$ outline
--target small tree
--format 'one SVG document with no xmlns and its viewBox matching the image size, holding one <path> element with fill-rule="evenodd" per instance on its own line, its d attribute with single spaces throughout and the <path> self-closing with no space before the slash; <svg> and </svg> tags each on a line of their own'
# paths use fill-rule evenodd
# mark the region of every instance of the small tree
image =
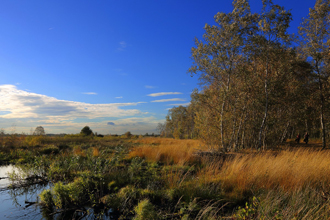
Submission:
<svg viewBox="0 0 330 220">
<path fill-rule="evenodd" d="M 123 135 L 127 138 L 130 138 L 132 135 L 130 131 L 128 131 Z"/>
<path fill-rule="evenodd" d="M 158 123 L 156 130 L 159 132 L 160 136 L 167 136 L 165 135 L 166 123 Z"/>
<path fill-rule="evenodd" d="M 84 136 L 88 136 L 93 134 L 93 132 L 90 128 L 89 126 L 85 126 L 81 131 L 80 134 Z"/>
<path fill-rule="evenodd" d="M 36 126 L 35 132 L 34 130 L 33 135 L 40 136 L 41 135 L 45 135 L 45 131 L 43 127 L 42 126 L 38 126 L 37 128 Z"/>
</svg>

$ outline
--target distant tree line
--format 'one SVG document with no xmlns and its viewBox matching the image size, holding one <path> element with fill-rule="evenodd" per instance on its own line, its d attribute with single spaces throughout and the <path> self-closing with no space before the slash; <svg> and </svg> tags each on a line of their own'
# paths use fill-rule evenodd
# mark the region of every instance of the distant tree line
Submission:
<svg viewBox="0 0 330 220">
<path fill-rule="evenodd" d="M 309 132 L 311 137 L 322 137 L 323 147 L 326 148 L 327 129 L 330 125 L 329 117 L 330 113 L 330 49 L 330 0 L 317 0 L 314 7 L 300 25 L 299 30 L 299 39 L 287 32 L 292 16 L 289 11 L 269 0 L 262 0 L 263 7 L 260 13 L 251 13 L 249 4 L 247 0 L 233 0 L 233 11 L 229 13 L 219 13 L 214 16 L 216 25 L 204 25 L 205 33 L 202 40 L 195 39 L 195 46 L 191 49 L 193 64 L 188 72 L 193 76 L 197 75 L 203 88 L 199 91 L 195 90 L 191 96 L 191 104 L 186 107 L 181 106 L 170 109 L 164 124 L 159 124 L 158 129 L 162 136 L 178 138 L 200 138 L 210 145 L 227 151 L 248 148 L 264 149 L 271 146 L 277 145 L 299 133 Z"/>
</svg>

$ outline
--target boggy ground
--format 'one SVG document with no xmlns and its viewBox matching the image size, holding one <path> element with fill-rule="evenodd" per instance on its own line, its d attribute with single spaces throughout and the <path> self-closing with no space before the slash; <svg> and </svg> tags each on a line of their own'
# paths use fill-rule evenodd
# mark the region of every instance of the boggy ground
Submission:
<svg viewBox="0 0 330 220">
<path fill-rule="evenodd" d="M 136 138 L 130 139 L 118 137 L 83 137 L 74 135 L 63 137 L 5 137 L 12 138 L 10 142 L 2 139 L 0 155 L 1 160 L 17 164 L 23 172 L 21 175 L 13 174 L 12 179 L 21 180 L 22 184 L 33 183 L 33 181 L 44 181 L 53 183 L 53 187 L 40 193 L 40 202 L 46 219 L 53 219 L 54 214 L 62 213 L 80 218 L 89 215 L 119 219 L 286 219 L 328 219 L 330 215 L 329 189 L 330 179 L 330 151 L 326 150 L 321 151 L 317 141 L 311 141 L 310 145 L 288 143 L 275 151 L 256 152 L 248 150 L 223 156 L 200 156 L 196 152 L 209 150 L 199 140 L 178 140 L 162 138 Z"/>
</svg>

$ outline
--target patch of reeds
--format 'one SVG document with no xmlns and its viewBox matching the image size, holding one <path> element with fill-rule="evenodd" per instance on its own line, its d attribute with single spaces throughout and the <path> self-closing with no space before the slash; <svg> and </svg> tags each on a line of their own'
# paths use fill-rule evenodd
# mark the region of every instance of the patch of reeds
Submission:
<svg viewBox="0 0 330 220">
<path fill-rule="evenodd" d="M 273 189 L 277 188 L 282 189 L 285 191 L 293 191 L 302 189 L 308 186 L 309 187 L 318 188 L 326 184 L 330 184 L 330 151 L 320 151 L 299 149 L 295 151 L 282 151 L 277 154 L 269 153 L 250 154 L 237 157 L 222 164 L 214 162 L 200 171 L 198 175 L 200 179 L 209 182 L 219 182 L 223 187 L 229 191 L 235 188 L 242 191 L 254 189 Z"/>
<path fill-rule="evenodd" d="M 182 165 L 194 162 L 196 158 L 193 155 L 194 152 L 202 148 L 203 148 L 201 142 L 197 140 L 178 140 L 167 138 L 144 138 L 133 141 L 135 142 L 132 142 L 139 145 L 132 149 L 129 154 L 129 158 L 138 157 L 144 158 L 148 161 L 157 162 L 161 162 L 167 164 L 175 164 Z"/>
<path fill-rule="evenodd" d="M 330 159 L 330 151 L 326 150 L 320 151 L 315 148 L 306 149 L 297 147 L 280 151 L 256 152 L 250 151 L 228 154 L 209 154 L 196 156 L 195 152 L 201 150 L 207 150 L 199 140 L 180 140 L 150 137 L 137 139 L 109 138 L 90 138 L 86 142 L 78 144 L 81 137 L 70 136 L 51 139 L 47 137 L 32 137 L 30 141 L 35 143 L 21 147 L 7 147 L 1 152 L 0 156 L 10 155 L 14 160 L 22 159 L 25 164 L 21 165 L 25 170 L 26 176 L 45 176 L 49 180 L 55 183 L 53 189 L 44 192 L 40 195 L 43 206 L 50 208 L 65 209 L 72 204 L 78 206 L 89 205 L 104 206 L 115 210 L 120 215 L 132 218 L 134 214 L 136 219 L 151 214 L 162 218 L 181 219 L 218 219 L 225 216 L 235 219 L 303 219 L 328 219 L 330 207 Z"/>
</svg>

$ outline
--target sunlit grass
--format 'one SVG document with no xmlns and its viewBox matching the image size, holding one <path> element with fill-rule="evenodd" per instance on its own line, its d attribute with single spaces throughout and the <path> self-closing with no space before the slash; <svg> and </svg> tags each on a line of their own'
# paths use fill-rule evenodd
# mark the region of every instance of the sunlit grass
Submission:
<svg viewBox="0 0 330 220">
<path fill-rule="evenodd" d="M 229 192 L 235 190 L 238 192 L 242 192 L 251 190 L 268 189 L 278 188 L 287 191 L 293 191 L 302 189 L 308 187 L 318 188 L 330 183 L 330 151 L 322 151 L 314 149 L 306 149 L 303 148 L 295 150 L 285 150 L 278 152 L 271 151 L 259 153 L 253 152 L 241 154 L 235 154 L 223 163 L 219 161 L 205 162 L 206 164 L 198 170 L 197 177 L 199 184 L 221 184 L 224 189 Z M 130 158 L 138 156 L 152 162 L 162 162 L 168 164 L 183 165 L 196 162 L 196 158 L 193 154 L 195 151 L 203 149 L 201 142 L 194 140 L 178 140 L 162 138 L 143 138 L 133 142 L 139 145 L 128 154 Z M 168 175 L 169 179 L 168 182 L 173 182 L 174 175 Z"/>
<path fill-rule="evenodd" d="M 98 157 L 100 154 L 99 149 L 95 147 L 93 147 L 93 155 L 94 157 Z"/>
<path fill-rule="evenodd" d="M 135 142 L 132 142 L 139 145 L 133 148 L 131 152 L 129 153 L 129 157 L 132 158 L 138 156 L 146 159 L 153 162 L 160 162 L 168 164 L 174 164 L 183 165 L 187 163 L 192 162 L 195 160 L 193 153 L 203 148 L 202 142 L 195 140 L 178 140 L 167 138 L 144 138 L 133 141 Z"/>
<path fill-rule="evenodd" d="M 276 155 L 269 153 L 263 153 L 252 155 L 251 154 L 247 155 L 239 156 L 222 164 L 213 163 L 201 170 L 198 174 L 199 178 L 207 182 L 220 182 L 224 188 L 228 190 L 236 188 L 240 191 L 255 189 L 270 189 L 279 188 L 285 191 L 293 191 L 302 189 L 305 187 L 309 187 L 318 188 L 330 184 L 330 151 L 319 151 L 308 149 L 306 150 L 301 149 L 294 151 L 282 151 Z"/>
<path fill-rule="evenodd" d="M 161 209 L 164 216 L 171 214 L 175 215 L 180 210 L 195 217 L 203 210 L 219 210 L 226 206 L 224 214 L 214 211 L 214 216 L 231 216 L 242 211 L 238 207 L 250 201 L 253 197 L 258 197 L 258 206 L 254 207 L 256 213 L 252 216 L 265 216 L 269 219 L 275 219 L 275 215 L 283 216 L 283 219 L 315 219 L 318 215 L 323 219 L 327 219 L 330 205 L 330 193 L 328 189 L 330 185 L 330 150 L 321 151 L 320 140 L 311 140 L 311 144 L 297 144 L 293 141 L 276 149 L 259 152 L 253 149 L 247 149 L 237 152 L 215 155 L 210 154 L 202 157 L 196 154 L 197 151 L 209 151 L 208 146 L 197 140 L 178 140 L 167 138 L 147 137 L 135 139 L 121 138 L 87 138 L 85 142 L 81 141 L 81 137 L 32 137 L 27 139 L 12 137 L 16 146 L 3 145 L 0 157 L 17 163 L 26 168 L 27 175 L 40 176 L 55 182 L 65 181 L 65 187 L 76 191 L 70 191 L 70 195 L 77 204 L 81 201 L 99 203 L 99 199 L 103 199 L 108 206 L 124 213 L 133 210 L 137 203 L 147 198 L 157 209 Z M 44 205 L 53 206 L 54 201 L 49 200 L 49 191 L 42 194 Z M 90 185 L 90 190 L 76 188 L 81 185 L 85 186 Z M 89 193 L 96 196 L 85 197 Z M 83 182 L 91 179 L 95 182 Z M 52 197 L 56 191 L 51 191 Z"/>
</svg>

